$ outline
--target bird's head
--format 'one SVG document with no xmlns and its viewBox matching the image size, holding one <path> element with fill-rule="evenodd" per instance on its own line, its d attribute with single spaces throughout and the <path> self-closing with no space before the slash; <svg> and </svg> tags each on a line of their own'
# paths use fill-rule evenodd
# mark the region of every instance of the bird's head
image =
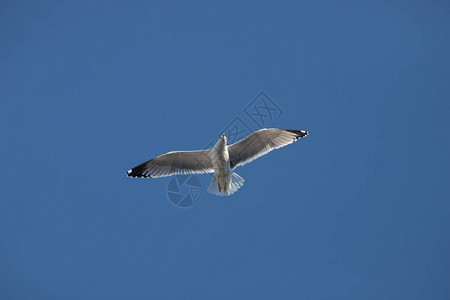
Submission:
<svg viewBox="0 0 450 300">
<path fill-rule="evenodd" d="M 227 145 L 227 139 L 225 135 L 223 134 L 222 134 L 214 147 L 222 148 Z"/>
</svg>

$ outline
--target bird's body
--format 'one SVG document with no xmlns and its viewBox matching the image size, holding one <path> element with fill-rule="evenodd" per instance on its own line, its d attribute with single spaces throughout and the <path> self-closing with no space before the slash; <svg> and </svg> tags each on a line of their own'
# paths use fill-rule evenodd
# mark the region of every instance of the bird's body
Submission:
<svg viewBox="0 0 450 300">
<path fill-rule="evenodd" d="M 129 177 L 163 177 L 178 174 L 191 174 L 214 173 L 214 176 L 208 188 L 208 192 L 214 194 L 223 196 L 230 195 L 237 191 L 244 183 L 244 179 L 234 172 L 235 168 L 245 164 L 273 150 L 287 145 L 308 134 L 306 131 L 297 130 L 279 129 L 262 129 L 257 131 L 240 141 L 231 145 L 227 145 L 227 138 L 223 134 L 219 139 L 217 143 L 209 150 L 194 151 L 181 151 L 171 152 L 157 157 L 135 167 L 126 172 Z"/>
<path fill-rule="evenodd" d="M 229 185 L 229 183 L 231 172 L 229 157 L 228 149 L 227 148 L 226 139 L 223 135 L 218 141 L 215 145 L 210 151 L 210 154 L 213 165 L 214 172 L 214 176 L 218 184 L 219 192 L 223 187 L 226 192 L 227 184 L 227 180 Z"/>
<path fill-rule="evenodd" d="M 214 176 L 208 188 L 208 192 L 218 195 L 230 195 L 237 191 L 244 183 L 244 179 L 237 174 L 233 172 L 230 166 L 230 158 L 228 150 L 227 139 L 223 134 L 214 147 L 210 149 L 210 156 L 214 171 Z"/>
</svg>

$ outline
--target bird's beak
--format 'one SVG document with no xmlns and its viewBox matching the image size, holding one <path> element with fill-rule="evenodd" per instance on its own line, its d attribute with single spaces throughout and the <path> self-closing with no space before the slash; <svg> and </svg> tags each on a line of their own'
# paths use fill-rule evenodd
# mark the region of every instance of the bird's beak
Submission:
<svg viewBox="0 0 450 300">
<path fill-rule="evenodd" d="M 223 138 L 226 136 L 223 134 L 222 137 Z"/>
</svg>

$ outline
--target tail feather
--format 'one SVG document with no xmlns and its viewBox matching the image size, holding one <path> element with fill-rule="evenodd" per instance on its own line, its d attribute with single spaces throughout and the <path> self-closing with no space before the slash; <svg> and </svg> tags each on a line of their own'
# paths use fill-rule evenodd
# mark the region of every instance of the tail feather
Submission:
<svg viewBox="0 0 450 300">
<path fill-rule="evenodd" d="M 217 178 L 214 176 L 207 190 L 210 193 L 221 196 L 228 196 L 236 192 L 239 188 L 243 186 L 245 180 L 237 174 L 236 173 L 232 173 L 227 179 L 227 189 L 225 192 L 224 188 L 224 184 L 221 184 L 222 188 L 222 189 L 219 193 Z"/>
</svg>

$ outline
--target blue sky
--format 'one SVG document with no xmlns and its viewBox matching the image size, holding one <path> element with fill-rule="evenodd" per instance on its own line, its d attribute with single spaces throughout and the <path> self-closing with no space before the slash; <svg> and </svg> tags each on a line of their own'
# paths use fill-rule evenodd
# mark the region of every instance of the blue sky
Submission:
<svg viewBox="0 0 450 300">
<path fill-rule="evenodd" d="M 0 188 L 0 298 L 5 299 L 406 299 L 448 299 L 450 274 L 449 104 L 450 4 L 445 1 L 285 1 L 281 2 L 151 1 L 4 1 L 0 6 L 0 119 L 2 135 Z M 236 170 L 247 182 L 233 197 L 217 197 L 203 192 L 198 204 L 183 210 L 171 204 L 166 195 L 169 179 L 129 179 L 123 172 L 137 164 L 168 151 L 202 149 L 238 116 L 255 130 L 244 109 L 262 90 L 283 110 L 281 116 L 270 119 L 266 126 L 308 130 L 310 136 Z M 208 176 L 199 177 L 205 190 Z"/>
</svg>

